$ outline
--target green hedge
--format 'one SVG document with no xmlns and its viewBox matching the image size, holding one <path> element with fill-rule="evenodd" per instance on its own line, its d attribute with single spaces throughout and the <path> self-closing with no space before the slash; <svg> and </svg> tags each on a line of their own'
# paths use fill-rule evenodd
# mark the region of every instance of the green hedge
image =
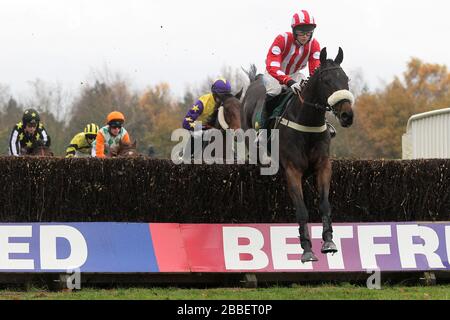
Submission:
<svg viewBox="0 0 450 320">
<path fill-rule="evenodd" d="M 274 176 L 261 176 L 259 167 L 250 165 L 175 165 L 168 160 L 158 160 L 146 158 L 120 159 L 96 159 L 24 158 L 2 157 L 0 161 L 0 177 L 3 191 L 0 195 L 0 222 L 80 222 L 91 221 L 146 222 L 242 223 L 295 222 L 295 212 L 285 186 L 285 180 L 282 172 Z M 417 221 L 429 221 L 450 220 L 450 160 L 370 161 L 335 160 L 333 164 L 333 173 L 330 199 L 334 222 Z M 312 221 L 319 222 L 318 200 L 313 177 L 309 177 L 304 184 L 305 199 Z"/>
</svg>

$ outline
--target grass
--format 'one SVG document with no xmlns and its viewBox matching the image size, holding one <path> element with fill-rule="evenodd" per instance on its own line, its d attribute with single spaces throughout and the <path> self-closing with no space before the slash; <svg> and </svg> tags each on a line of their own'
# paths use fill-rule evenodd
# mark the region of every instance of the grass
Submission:
<svg viewBox="0 0 450 320">
<path fill-rule="evenodd" d="M 297 285 L 278 287 L 259 288 L 255 289 L 234 288 L 189 289 L 168 287 L 142 288 L 117 288 L 109 289 L 85 288 L 79 291 L 67 292 L 53 292 L 37 288 L 33 288 L 27 291 L 12 289 L 0 290 L 0 300 L 33 300 L 37 299 L 76 300 L 102 300 L 107 299 L 130 300 L 183 300 L 187 299 L 198 300 L 257 300 L 261 299 L 274 300 L 302 300 L 306 299 L 321 300 L 435 300 L 450 300 L 450 284 L 429 287 L 423 286 L 404 286 L 396 285 L 384 286 L 379 290 L 370 290 L 365 287 L 345 283 L 338 285 L 325 284 L 319 285 Z"/>
</svg>

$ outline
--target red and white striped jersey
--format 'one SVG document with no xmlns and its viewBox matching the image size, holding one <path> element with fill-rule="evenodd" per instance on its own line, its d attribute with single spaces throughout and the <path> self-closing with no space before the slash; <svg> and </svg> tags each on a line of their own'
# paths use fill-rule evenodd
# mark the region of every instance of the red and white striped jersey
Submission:
<svg viewBox="0 0 450 320">
<path fill-rule="evenodd" d="M 304 45 L 298 45 L 293 36 L 292 32 L 287 32 L 277 36 L 269 50 L 266 60 L 266 69 L 270 75 L 277 79 L 282 84 L 287 84 L 288 81 L 293 79 L 289 75 L 305 68 L 307 63 L 309 66 L 309 71 L 311 76 L 314 71 L 320 64 L 320 46 L 317 40 L 313 39 Z"/>
</svg>

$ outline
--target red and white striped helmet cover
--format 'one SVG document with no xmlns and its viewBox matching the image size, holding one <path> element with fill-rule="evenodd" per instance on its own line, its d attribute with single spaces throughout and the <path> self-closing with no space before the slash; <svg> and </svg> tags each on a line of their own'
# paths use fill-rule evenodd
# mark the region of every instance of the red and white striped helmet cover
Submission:
<svg viewBox="0 0 450 320">
<path fill-rule="evenodd" d="M 305 10 L 301 10 L 299 13 L 295 13 L 292 19 L 291 27 L 294 28 L 298 26 L 305 25 L 313 25 L 315 28 L 316 26 L 316 25 L 314 17 L 308 13 L 309 12 Z"/>
</svg>

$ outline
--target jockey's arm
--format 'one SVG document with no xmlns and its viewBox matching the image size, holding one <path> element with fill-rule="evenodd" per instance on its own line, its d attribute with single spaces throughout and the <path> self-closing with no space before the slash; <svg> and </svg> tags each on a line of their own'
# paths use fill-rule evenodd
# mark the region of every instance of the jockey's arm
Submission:
<svg viewBox="0 0 450 320">
<path fill-rule="evenodd" d="M 287 84 L 288 81 L 292 79 L 282 71 L 281 67 L 282 59 L 282 54 L 285 49 L 285 43 L 284 36 L 280 34 L 275 39 L 268 52 L 266 60 L 266 69 L 270 75 L 279 81 L 283 85 Z"/>
<path fill-rule="evenodd" d="M 67 147 L 66 152 L 66 158 L 74 157 L 76 153 L 76 149 L 77 151 L 79 148 L 79 146 L 77 142 L 76 135 L 71 141 L 69 146 Z"/>
<path fill-rule="evenodd" d="M 78 150 L 80 146 L 79 145 L 78 134 L 74 136 L 70 142 L 70 145 L 67 147 L 66 152 L 66 158 L 73 157 L 76 155 L 76 151 Z"/>
<path fill-rule="evenodd" d="M 50 147 L 51 143 L 51 139 L 46 130 L 42 124 L 43 123 L 39 124 L 39 127 L 42 138 L 43 145 Z"/>
<path fill-rule="evenodd" d="M 69 145 L 69 146 L 66 150 L 66 156 L 64 157 L 69 158 L 74 157 L 76 153 L 77 147 L 76 145 Z"/>
<path fill-rule="evenodd" d="M 311 45 L 311 51 L 309 57 L 308 64 L 310 77 L 314 73 L 315 69 L 319 67 L 320 65 L 320 46 L 317 40 L 313 39 L 313 41 Z"/>
<path fill-rule="evenodd" d="M 190 108 L 185 117 L 183 121 L 183 128 L 187 130 L 193 131 L 196 125 L 195 122 L 198 117 L 203 113 L 204 107 L 203 103 L 201 100 L 197 100 L 197 102 Z"/>
<path fill-rule="evenodd" d="M 215 124 L 215 122 L 217 118 L 220 105 L 216 105 L 212 114 L 208 117 L 207 121 L 203 126 L 203 127 L 205 130 L 213 128 Z"/>
<path fill-rule="evenodd" d="M 103 134 L 99 131 L 97 134 L 96 139 L 96 145 L 95 156 L 99 158 L 104 158 L 106 157 L 104 153 L 104 146 L 105 142 Z"/>
<path fill-rule="evenodd" d="M 16 156 L 20 156 L 20 145 L 18 137 L 19 136 L 19 132 L 17 128 L 17 126 L 16 125 L 13 129 L 10 137 L 9 146 L 10 155 Z"/>
<path fill-rule="evenodd" d="M 131 144 L 131 140 L 128 132 L 126 132 L 122 139 L 122 143 L 127 144 Z"/>
</svg>

